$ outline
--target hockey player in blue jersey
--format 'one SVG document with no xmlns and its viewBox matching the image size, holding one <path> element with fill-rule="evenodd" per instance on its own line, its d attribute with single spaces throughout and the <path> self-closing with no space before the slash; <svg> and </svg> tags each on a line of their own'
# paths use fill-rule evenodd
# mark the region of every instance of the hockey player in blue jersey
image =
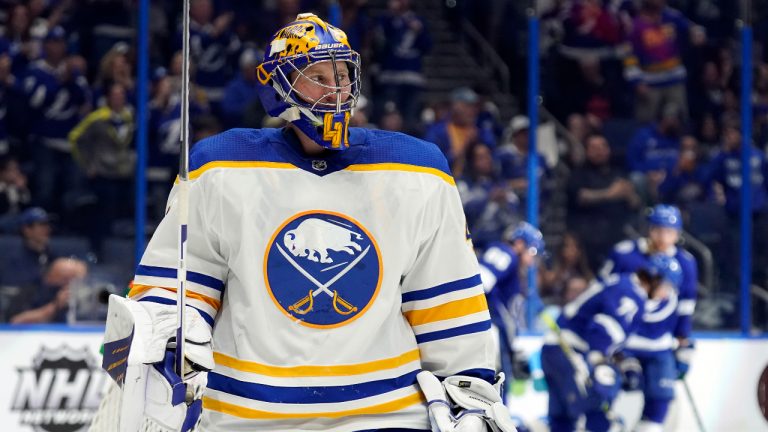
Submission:
<svg viewBox="0 0 768 432">
<path fill-rule="evenodd" d="M 542 256 L 545 246 L 542 233 L 538 229 L 525 221 L 509 228 L 504 234 L 504 241 L 491 243 L 482 255 L 480 261 L 480 272 L 487 299 L 492 321 L 499 334 L 500 356 L 501 368 L 510 380 L 512 376 L 513 352 L 513 341 L 517 327 L 513 311 L 516 298 L 520 292 L 521 270 L 525 270 L 534 265 L 537 256 Z"/>
<path fill-rule="evenodd" d="M 565 306 L 551 332 L 546 335 L 541 357 L 542 367 L 549 390 L 549 411 L 550 431 L 555 432 L 575 431 L 582 415 L 586 416 L 586 430 L 593 432 L 607 431 L 613 426 L 609 408 L 621 385 L 621 378 L 612 358 L 622 347 L 637 328 L 644 313 L 645 303 L 665 297 L 680 276 L 679 264 L 674 258 L 661 254 L 655 254 L 633 273 L 614 274 L 601 281 L 594 281 L 590 287 Z"/>
<path fill-rule="evenodd" d="M 681 268 L 681 277 L 667 299 L 658 302 L 652 301 L 646 305 L 646 312 L 636 334 L 630 337 L 627 342 L 628 366 L 636 357 L 642 369 L 642 375 L 636 380 L 645 397 L 642 418 L 636 430 L 640 432 L 660 432 L 670 403 L 674 398 L 674 385 L 675 379 L 684 377 L 688 370 L 693 345 L 690 336 L 697 292 L 697 265 L 693 255 L 676 245 L 683 227 L 679 209 L 670 205 L 655 205 L 648 214 L 649 236 L 645 238 L 624 241 L 617 244 L 601 271 L 601 278 L 613 273 L 631 272 L 643 266 L 654 253 L 662 253 L 676 258 Z M 629 390 L 635 389 L 630 385 Z"/>
</svg>

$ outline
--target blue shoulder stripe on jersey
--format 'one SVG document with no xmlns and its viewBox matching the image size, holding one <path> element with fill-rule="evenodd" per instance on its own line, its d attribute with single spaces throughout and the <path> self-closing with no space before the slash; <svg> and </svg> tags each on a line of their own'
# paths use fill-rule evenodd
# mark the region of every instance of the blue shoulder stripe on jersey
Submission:
<svg viewBox="0 0 768 432">
<path fill-rule="evenodd" d="M 427 299 L 451 292 L 475 287 L 482 284 L 482 282 L 479 274 L 471 277 L 450 282 L 426 289 L 404 293 L 402 296 L 402 302 L 407 302 Z"/>
<path fill-rule="evenodd" d="M 491 329 L 491 321 L 488 320 L 480 322 L 466 325 L 449 329 L 416 335 L 416 340 L 418 344 L 454 337 L 474 333 L 482 332 Z"/>
<path fill-rule="evenodd" d="M 193 171 L 210 162 L 217 161 L 250 161 L 273 162 L 285 162 L 284 158 L 280 156 L 268 142 L 277 138 L 281 133 L 281 129 L 256 129 L 234 128 L 204 139 L 196 143 L 190 150 L 189 171 Z"/>
<path fill-rule="evenodd" d="M 416 370 L 395 378 L 338 386 L 316 386 L 282 387 L 241 381 L 215 372 L 209 372 L 207 386 L 211 389 L 246 398 L 265 402 L 287 404 L 310 404 L 346 402 L 361 399 L 386 393 L 411 386 L 416 382 L 416 376 L 420 370 Z"/>
<path fill-rule="evenodd" d="M 142 302 L 149 302 L 162 304 L 169 305 L 175 305 L 177 304 L 176 300 L 167 299 L 162 297 L 152 296 L 148 296 L 142 298 L 137 301 Z M 197 311 L 198 311 L 202 318 L 213 328 L 214 322 L 214 318 L 204 311 L 200 309 L 190 306 Z"/>
<path fill-rule="evenodd" d="M 361 151 L 354 161 L 349 159 L 356 153 L 348 150 L 342 153 L 351 157 L 339 159 L 352 164 L 374 164 L 395 163 L 412 165 L 436 169 L 450 176 L 451 172 L 447 160 L 436 145 L 401 133 L 360 128 L 350 128 L 350 143 L 352 147 L 361 147 Z M 268 142 L 287 142 L 281 129 L 254 129 L 236 128 L 204 139 L 194 145 L 190 152 L 190 172 L 195 170 L 210 162 L 217 161 L 250 161 L 295 163 L 289 160 Z"/>
<path fill-rule="evenodd" d="M 447 160 L 437 145 L 402 133 L 387 131 L 358 128 L 350 128 L 350 141 L 359 140 L 361 135 L 366 144 L 361 156 L 353 163 L 360 164 L 396 163 L 413 165 L 437 169 L 448 175 L 452 175 Z"/>
<path fill-rule="evenodd" d="M 176 279 L 177 275 L 177 269 L 143 265 L 139 265 L 136 271 L 136 275 L 144 276 L 170 278 Z M 196 272 L 188 271 L 187 274 L 187 280 L 222 292 L 225 283 L 216 278 Z"/>
</svg>

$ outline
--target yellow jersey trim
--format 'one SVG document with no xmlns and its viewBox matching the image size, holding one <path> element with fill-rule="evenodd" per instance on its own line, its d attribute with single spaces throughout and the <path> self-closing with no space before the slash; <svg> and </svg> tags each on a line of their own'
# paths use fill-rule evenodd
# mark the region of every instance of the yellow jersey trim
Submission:
<svg viewBox="0 0 768 432">
<path fill-rule="evenodd" d="M 169 287 L 151 286 L 133 283 L 127 297 L 134 297 L 153 289 L 160 289 L 171 292 L 176 293 L 178 289 Z M 191 291 L 188 288 L 185 293 L 188 298 L 197 300 L 205 303 L 217 310 L 221 308 L 221 302 L 218 300 L 208 296 Z"/>
<path fill-rule="evenodd" d="M 453 177 L 436 168 L 426 167 L 415 165 L 396 163 L 375 163 L 373 164 L 357 164 L 348 166 L 343 170 L 352 171 L 399 171 L 414 172 L 434 175 L 440 178 L 448 184 L 455 186 L 455 181 Z M 199 178 L 202 174 L 209 170 L 217 168 L 259 168 L 282 169 L 299 169 L 295 165 L 285 162 L 247 161 L 213 161 L 205 164 L 189 173 L 189 179 L 192 180 Z M 175 182 L 179 181 L 177 176 Z"/>
<path fill-rule="evenodd" d="M 479 294 L 479 295 L 449 302 L 431 308 L 414 310 L 404 312 L 404 315 L 411 325 L 416 326 L 461 317 L 488 310 L 485 294 Z"/>
<path fill-rule="evenodd" d="M 194 170 L 189 173 L 189 179 L 192 180 L 196 179 L 209 170 L 217 168 L 261 168 L 284 169 L 299 169 L 294 165 L 289 163 L 279 162 L 253 161 L 211 161 Z M 176 177 L 176 184 L 180 180 Z"/>
<path fill-rule="evenodd" d="M 407 164 L 395 163 L 375 163 L 373 164 L 357 164 L 348 166 L 345 170 L 352 171 L 402 171 L 423 173 L 437 176 L 450 185 L 455 186 L 455 181 L 451 175 L 447 174 L 440 170 L 435 168 Z"/>
<path fill-rule="evenodd" d="M 380 371 L 395 368 L 420 359 L 419 350 L 416 349 L 394 357 L 357 364 L 320 366 L 294 366 L 288 367 L 267 365 L 238 359 L 218 352 L 214 352 L 214 359 L 216 364 L 240 371 L 274 377 L 291 377 L 348 376 Z"/>
<path fill-rule="evenodd" d="M 253 409 L 225 402 L 208 397 L 203 397 L 203 408 L 241 418 L 265 420 L 286 419 L 323 418 L 336 418 L 360 415 L 371 415 L 382 414 L 397 411 L 422 402 L 426 401 L 421 393 L 417 392 L 408 396 L 388 402 L 367 407 L 333 412 L 278 413 Z"/>
</svg>

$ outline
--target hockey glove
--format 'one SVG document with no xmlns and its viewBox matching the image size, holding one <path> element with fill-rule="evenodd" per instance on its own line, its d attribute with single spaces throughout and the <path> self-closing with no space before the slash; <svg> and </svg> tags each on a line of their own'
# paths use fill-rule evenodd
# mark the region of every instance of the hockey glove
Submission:
<svg viewBox="0 0 768 432">
<path fill-rule="evenodd" d="M 684 379 L 689 370 L 691 361 L 694 353 L 695 345 L 692 340 L 686 340 L 686 344 L 680 347 L 675 350 L 675 356 L 676 364 L 678 375 L 678 379 Z"/>
<path fill-rule="evenodd" d="M 593 391 L 604 401 L 612 401 L 617 395 L 621 387 L 621 378 L 616 367 L 612 364 L 606 362 L 602 354 L 593 350 L 587 356 L 590 367 L 590 377 Z"/>
<path fill-rule="evenodd" d="M 457 375 L 446 378 L 442 383 L 431 372 L 423 371 L 416 376 L 420 387 L 427 400 L 432 432 L 517 432 L 511 419 L 509 411 L 502 402 L 499 389 L 503 386 L 504 378 L 503 372 L 498 381 L 493 385 L 479 378 Z"/>
<path fill-rule="evenodd" d="M 173 341 L 177 326 L 176 307 L 147 302 L 139 302 L 112 294 L 109 300 L 109 309 L 104 338 L 104 367 L 122 389 L 122 398 L 118 431 L 134 431 L 146 423 L 157 425 L 156 430 L 182 430 L 183 424 L 196 421 L 195 412 L 199 418 L 199 401 L 197 405 L 193 402 L 200 397 L 200 393 L 205 386 L 205 374 L 192 373 L 182 381 L 173 371 Z M 185 357 L 195 371 L 209 370 L 214 366 L 210 328 L 195 309 L 188 307 L 185 317 Z"/>
<path fill-rule="evenodd" d="M 619 366 L 622 374 L 622 389 L 626 391 L 631 391 L 642 390 L 643 386 L 643 373 L 641 365 L 637 358 L 631 357 L 627 357 L 622 360 Z"/>
<path fill-rule="evenodd" d="M 149 371 L 147 378 L 146 396 L 144 408 L 145 423 L 151 423 L 166 430 L 187 432 L 193 429 L 199 420 L 202 410 L 202 394 L 207 382 L 207 373 L 193 372 L 183 381 L 175 371 L 175 351 L 167 350 L 163 362 L 153 364 Z"/>
</svg>

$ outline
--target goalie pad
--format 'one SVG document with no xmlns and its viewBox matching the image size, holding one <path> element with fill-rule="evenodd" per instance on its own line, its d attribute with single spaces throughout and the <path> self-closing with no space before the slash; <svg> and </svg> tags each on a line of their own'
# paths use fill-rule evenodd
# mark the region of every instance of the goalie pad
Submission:
<svg viewBox="0 0 768 432">
<path fill-rule="evenodd" d="M 112 294 L 109 299 L 109 309 L 105 331 L 103 367 L 121 388 L 123 393 L 120 399 L 120 432 L 137 431 L 148 417 L 163 425 L 170 425 L 169 430 L 181 430 L 188 409 L 197 409 L 192 405 L 205 384 L 204 377 L 190 376 L 185 379 L 191 381 L 189 386 L 173 372 L 173 363 L 167 364 L 169 354 L 173 360 L 173 352 L 167 350 L 169 343 L 175 335 L 177 326 L 176 306 L 148 303 L 141 303 Z M 214 364 L 212 351 L 210 347 L 211 333 L 207 324 L 194 309 L 188 307 L 185 317 L 185 356 L 197 370 L 211 370 Z M 163 411 L 168 414 L 156 414 Z"/>
<path fill-rule="evenodd" d="M 498 381 L 493 385 L 479 378 L 457 375 L 446 378 L 442 383 L 431 372 L 423 371 L 416 376 L 420 387 L 428 402 L 430 420 L 433 432 L 517 432 L 507 408 L 503 403 L 500 392 L 504 380 L 504 373 L 500 374 Z"/>
</svg>

